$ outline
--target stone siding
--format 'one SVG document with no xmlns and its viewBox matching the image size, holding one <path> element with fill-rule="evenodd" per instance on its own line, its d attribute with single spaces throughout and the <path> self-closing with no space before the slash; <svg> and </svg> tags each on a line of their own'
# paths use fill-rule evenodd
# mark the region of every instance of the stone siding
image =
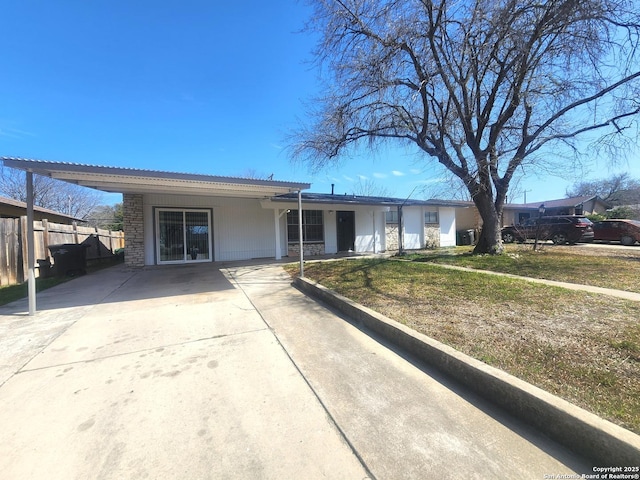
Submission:
<svg viewBox="0 0 640 480">
<path fill-rule="evenodd" d="M 398 240 L 398 224 L 386 224 L 385 230 L 386 244 L 386 251 L 397 251 L 399 247 Z"/>
<path fill-rule="evenodd" d="M 425 245 L 426 249 L 438 248 L 440 245 L 440 229 L 439 225 L 435 224 L 427 224 L 424 229 Z"/>
<path fill-rule="evenodd" d="M 132 267 L 144 267 L 144 230 L 143 207 L 143 196 L 138 194 L 125 194 L 123 196 L 123 211 L 124 223 L 125 245 L 125 265 Z"/>
<path fill-rule="evenodd" d="M 425 243 L 423 248 L 429 249 L 440 247 L 440 227 L 436 224 L 427 224 L 424 228 L 424 233 Z M 386 238 L 386 249 L 389 251 L 398 251 L 398 228 L 397 224 L 386 224 L 385 232 Z"/>
<path fill-rule="evenodd" d="M 304 256 L 317 256 L 325 254 L 325 243 L 305 243 L 303 247 L 303 252 Z M 299 257 L 300 252 L 299 243 L 290 243 L 288 246 L 288 257 Z"/>
</svg>

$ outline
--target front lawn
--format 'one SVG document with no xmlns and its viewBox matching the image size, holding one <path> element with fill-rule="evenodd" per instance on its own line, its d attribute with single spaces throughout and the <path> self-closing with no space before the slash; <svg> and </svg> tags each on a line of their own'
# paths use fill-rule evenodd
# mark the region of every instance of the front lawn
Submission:
<svg viewBox="0 0 640 480">
<path fill-rule="evenodd" d="M 444 269 L 424 262 L 412 262 L 378 259 L 357 259 L 306 264 L 306 276 L 345 296 L 482 361 L 508 372 L 635 432 L 640 432 L 640 303 L 531 283 L 525 281 L 477 273 Z M 296 266 L 292 265 L 289 272 L 295 274 Z M 470 257 L 469 262 L 481 262 Z"/>
<path fill-rule="evenodd" d="M 470 255 L 468 247 L 464 248 L 440 249 L 408 254 L 404 258 L 411 261 L 453 265 L 537 278 L 575 283 L 640 293 L 640 247 L 629 250 L 610 248 L 592 248 L 588 246 L 559 246 L 544 244 L 535 252 L 530 244 L 523 245 L 507 245 L 505 255 Z"/>
</svg>

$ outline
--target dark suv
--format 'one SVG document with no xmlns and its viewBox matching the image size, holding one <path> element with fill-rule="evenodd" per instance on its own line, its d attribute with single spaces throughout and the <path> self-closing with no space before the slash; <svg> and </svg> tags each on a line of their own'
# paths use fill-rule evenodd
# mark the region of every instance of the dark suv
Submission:
<svg viewBox="0 0 640 480">
<path fill-rule="evenodd" d="M 577 216 L 564 215 L 560 216 L 545 216 L 533 219 L 529 219 L 521 224 L 509 226 L 502 229 L 502 238 L 505 243 L 511 243 L 515 241 L 522 242 L 528 240 L 537 238 L 542 241 L 548 240 L 552 240 L 554 244 L 574 244 L 580 241 L 593 241 L 594 237 L 593 225 L 591 221 L 583 216 Z"/>
</svg>

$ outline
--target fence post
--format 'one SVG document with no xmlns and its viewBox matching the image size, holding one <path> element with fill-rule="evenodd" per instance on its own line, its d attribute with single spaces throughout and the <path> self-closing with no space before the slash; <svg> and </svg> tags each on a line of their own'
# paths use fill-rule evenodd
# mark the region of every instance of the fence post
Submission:
<svg viewBox="0 0 640 480">
<path fill-rule="evenodd" d="M 43 233 L 43 246 L 45 259 L 49 259 L 49 253 L 48 249 L 49 245 L 49 227 L 48 220 L 46 219 L 42 219 Z"/>
<path fill-rule="evenodd" d="M 0 285 L 14 285 L 22 283 L 26 280 L 26 274 L 28 270 L 28 264 L 26 238 L 28 230 L 28 225 L 25 217 L 17 218 L 4 218 L 0 219 L 0 248 L 1 252 L 0 257 L 2 261 L 0 263 Z"/>
<path fill-rule="evenodd" d="M 24 283 L 26 279 L 26 275 L 28 271 L 28 262 L 27 241 L 28 235 L 27 216 L 20 216 L 20 232 L 19 239 L 20 247 L 19 252 L 20 254 L 19 263 L 21 263 L 21 269 L 19 269 L 17 276 L 19 283 Z"/>
<path fill-rule="evenodd" d="M 73 229 L 74 244 L 79 244 L 78 227 L 77 223 L 78 222 L 74 221 L 72 223 Z"/>
<path fill-rule="evenodd" d="M 96 254 L 98 258 L 101 258 L 102 255 L 101 242 L 98 227 L 94 227 L 96 243 L 97 252 Z"/>
<path fill-rule="evenodd" d="M 18 265 L 20 254 L 20 218 L 12 219 L 10 245 L 8 258 L 10 267 L 9 280 L 9 285 L 13 285 L 19 283 L 18 274 Z"/>
<path fill-rule="evenodd" d="M 3 253 L 6 252 L 6 258 L 1 258 L 4 260 L 0 266 L 0 285 L 8 285 L 10 284 L 8 279 L 10 274 L 11 264 L 9 259 L 10 247 L 10 237 L 9 239 L 10 224 L 7 220 L 3 219 L 0 219 L 0 247 Z"/>
</svg>

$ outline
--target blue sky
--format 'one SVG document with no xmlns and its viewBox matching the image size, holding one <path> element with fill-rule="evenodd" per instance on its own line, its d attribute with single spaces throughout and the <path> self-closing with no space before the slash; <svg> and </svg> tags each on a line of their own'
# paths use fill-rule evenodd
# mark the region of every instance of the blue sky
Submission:
<svg viewBox="0 0 640 480">
<path fill-rule="evenodd" d="M 374 154 L 362 151 L 342 160 L 336 167 L 311 176 L 307 166 L 292 164 L 285 148 L 285 135 L 305 113 L 304 103 L 320 93 L 319 71 L 309 63 L 315 39 L 300 31 L 311 10 L 301 2 L 280 0 L 233 2 L 187 0 L 180 2 L 146 1 L 21 0 L 2 4 L 3 40 L 0 45 L 3 72 L 0 76 L 0 155 L 91 164 L 233 176 L 274 175 L 274 179 L 312 182 L 312 191 L 329 192 L 333 182 L 337 193 L 351 193 L 356 182 L 372 182 L 393 196 L 424 198 L 420 186 L 437 184 L 446 173 L 436 165 L 424 161 L 411 149 L 382 149 Z M 522 201 L 526 189 L 528 202 L 562 197 L 574 178 L 564 179 L 545 174 L 540 178 L 532 176 L 521 182 L 515 202 Z M 628 171 L 639 178 L 640 170 L 624 162 L 612 170 L 604 159 L 587 170 L 585 178 L 603 178 L 620 171 Z M 105 204 L 118 201 L 117 197 L 105 195 Z"/>
</svg>

